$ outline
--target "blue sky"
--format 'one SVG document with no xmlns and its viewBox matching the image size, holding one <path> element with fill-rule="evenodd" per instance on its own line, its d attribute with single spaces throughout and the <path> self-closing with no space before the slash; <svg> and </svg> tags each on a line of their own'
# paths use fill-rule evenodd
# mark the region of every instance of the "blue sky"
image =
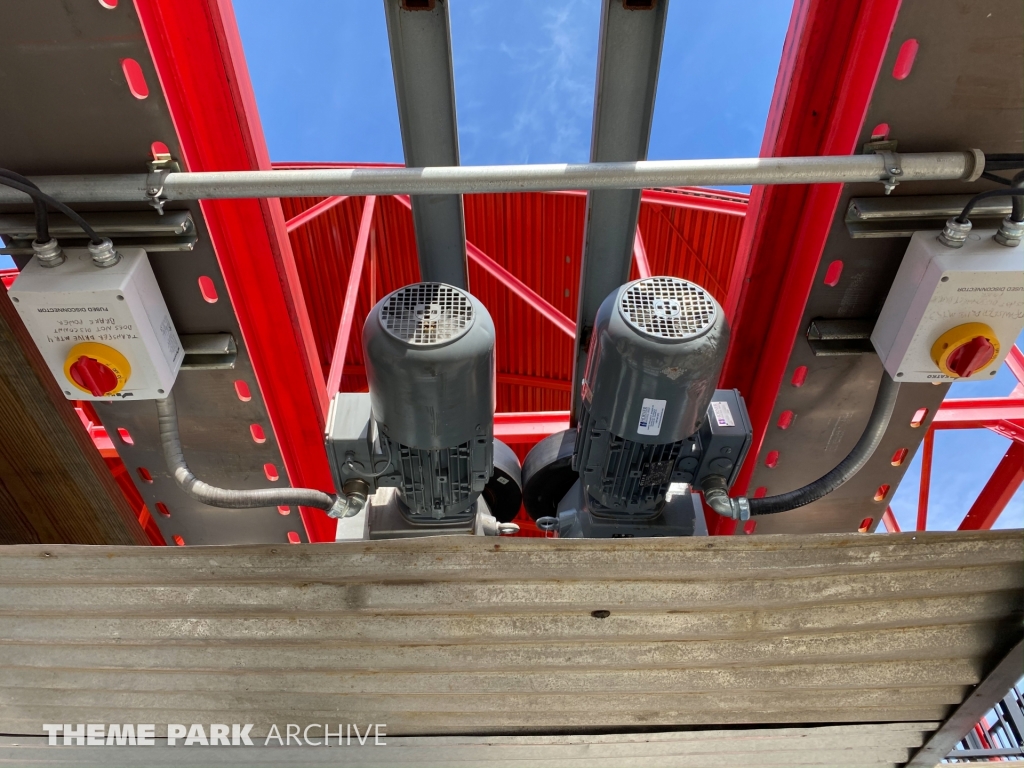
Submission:
<svg viewBox="0 0 1024 768">
<path fill-rule="evenodd" d="M 600 3 L 595 0 L 528 0 L 512 3 L 483 0 L 454 0 L 450 5 L 461 156 L 463 164 L 587 161 L 594 94 Z M 338 2 L 334 0 L 235 0 L 235 9 L 272 159 L 279 160 L 403 161 L 382 2 Z M 757 156 L 790 14 L 791 0 L 717 0 L 713 3 L 674 0 L 670 7 L 650 151 L 651 159 Z"/>
</svg>

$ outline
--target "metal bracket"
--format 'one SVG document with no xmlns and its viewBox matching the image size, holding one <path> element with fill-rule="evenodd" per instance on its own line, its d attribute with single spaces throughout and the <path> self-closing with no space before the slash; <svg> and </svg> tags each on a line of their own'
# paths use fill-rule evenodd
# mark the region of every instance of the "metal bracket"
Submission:
<svg viewBox="0 0 1024 768">
<path fill-rule="evenodd" d="M 149 170 L 146 180 L 146 197 L 149 203 L 160 215 L 164 215 L 164 205 L 168 200 L 163 196 L 166 177 L 171 173 L 180 171 L 179 164 L 172 159 L 147 162 Z"/>
<path fill-rule="evenodd" d="M 887 150 L 876 150 L 876 154 L 880 155 L 883 159 L 885 176 L 884 174 L 880 179 L 883 183 L 886 195 L 890 194 L 899 182 L 897 177 L 902 176 L 903 172 L 899 155 L 895 151 Z"/>
<path fill-rule="evenodd" d="M 872 141 L 863 145 L 862 150 L 863 154 L 876 154 L 882 156 L 884 165 L 884 174 L 880 179 L 884 186 L 886 195 L 889 195 L 899 182 L 898 177 L 903 176 L 903 171 L 900 158 L 896 151 L 898 141 L 894 139 L 881 139 L 876 141 Z"/>
</svg>

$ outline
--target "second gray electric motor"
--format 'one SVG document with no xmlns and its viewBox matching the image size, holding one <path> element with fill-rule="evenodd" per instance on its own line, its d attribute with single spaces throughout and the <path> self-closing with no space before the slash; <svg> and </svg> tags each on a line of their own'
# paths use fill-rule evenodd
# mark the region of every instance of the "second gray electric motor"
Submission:
<svg viewBox="0 0 1024 768">
<path fill-rule="evenodd" d="M 675 277 L 654 277 L 631 282 L 609 296 L 598 310 L 586 366 L 574 464 L 581 477 L 589 511 L 598 516 L 627 515 L 638 520 L 658 515 L 670 482 L 693 482 L 698 458 L 693 440 L 711 401 L 727 348 L 729 333 L 721 307 L 702 287 Z"/>
<path fill-rule="evenodd" d="M 409 285 L 386 296 L 371 310 L 363 329 L 363 344 L 373 420 L 377 425 L 382 452 L 391 459 L 388 472 L 398 489 L 408 521 L 421 524 L 462 523 L 472 519 L 476 511 L 475 502 L 491 476 L 493 464 L 493 416 L 495 408 L 495 330 L 488 312 L 476 298 L 454 287 L 436 282 Z"/>
<path fill-rule="evenodd" d="M 543 525 L 556 528 L 560 535 L 573 537 L 693 535 L 704 530 L 700 499 L 691 492 L 677 491 L 670 486 L 700 488 L 703 479 L 715 474 L 731 484 L 749 444 L 751 432 L 742 398 L 734 391 L 715 389 L 727 350 L 729 333 L 722 308 L 701 286 L 676 277 L 652 277 L 628 283 L 608 296 L 597 312 L 583 379 L 581 404 L 570 465 L 565 456 L 573 430 L 540 442 L 524 463 L 524 501 L 530 514 Z"/>
</svg>

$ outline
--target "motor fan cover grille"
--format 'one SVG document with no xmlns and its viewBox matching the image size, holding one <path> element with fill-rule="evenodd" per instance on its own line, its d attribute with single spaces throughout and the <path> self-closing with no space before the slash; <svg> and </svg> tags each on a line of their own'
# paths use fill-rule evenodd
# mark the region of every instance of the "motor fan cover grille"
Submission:
<svg viewBox="0 0 1024 768">
<path fill-rule="evenodd" d="M 469 296 L 457 288 L 441 283 L 420 283 L 404 287 L 392 293 L 383 303 L 380 310 L 380 321 L 383 327 L 390 335 L 411 346 L 427 346 L 448 343 L 464 335 L 472 324 L 474 316 L 473 307 Z"/>
<path fill-rule="evenodd" d="M 680 341 L 699 337 L 714 324 L 717 312 L 716 305 L 712 297 L 700 286 L 685 280 L 673 277 L 651 277 L 634 282 L 621 295 L 619 305 L 621 315 L 634 329 L 648 336 L 663 340 Z"/>
</svg>

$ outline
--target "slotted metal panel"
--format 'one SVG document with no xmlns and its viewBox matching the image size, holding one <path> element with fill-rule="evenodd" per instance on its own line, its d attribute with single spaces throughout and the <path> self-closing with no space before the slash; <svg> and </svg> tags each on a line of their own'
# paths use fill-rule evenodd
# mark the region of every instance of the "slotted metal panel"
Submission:
<svg viewBox="0 0 1024 768">
<path fill-rule="evenodd" d="M 153 141 L 163 142 L 184 165 L 183 154 L 134 4 L 37 2 L 9 6 L 4 13 L 5 72 L 19 74 L 0 78 L 1 165 L 24 174 L 145 172 Z M 224 487 L 246 489 L 288 484 L 279 438 L 274 432 L 233 304 L 249 297 L 229 296 L 202 207 L 194 203 L 168 203 L 168 212 L 190 212 L 198 239 L 192 251 L 152 252 L 148 257 L 179 335 L 230 333 L 238 349 L 231 370 L 182 370 L 175 385 L 184 451 L 192 469 L 207 482 Z M 275 507 L 245 510 L 216 509 L 193 500 L 179 488 L 167 470 L 161 449 L 154 403 L 142 401 L 93 404 L 166 542 L 180 540 L 188 544 L 287 542 L 290 534 L 307 537 L 296 509 L 281 515 Z M 149 98 L 136 98 L 129 90 L 120 63 L 129 58 L 139 62 L 150 92 Z M 144 204 L 118 205 L 116 219 L 153 210 Z M 29 211 L 31 206 L 3 206 L 4 212 Z M 208 281 L 205 297 L 198 281 Z"/>
<path fill-rule="evenodd" d="M 848 534 L 708 539 L 528 540 L 443 537 L 330 545 L 151 548 L 18 546 L 0 549 L 0 733 L 37 735 L 43 722 L 252 722 L 260 735 L 273 723 L 381 722 L 391 735 L 566 733 L 695 727 L 862 723 L 916 723 L 928 730 L 957 706 L 1022 633 L 1024 532 Z"/>
</svg>

